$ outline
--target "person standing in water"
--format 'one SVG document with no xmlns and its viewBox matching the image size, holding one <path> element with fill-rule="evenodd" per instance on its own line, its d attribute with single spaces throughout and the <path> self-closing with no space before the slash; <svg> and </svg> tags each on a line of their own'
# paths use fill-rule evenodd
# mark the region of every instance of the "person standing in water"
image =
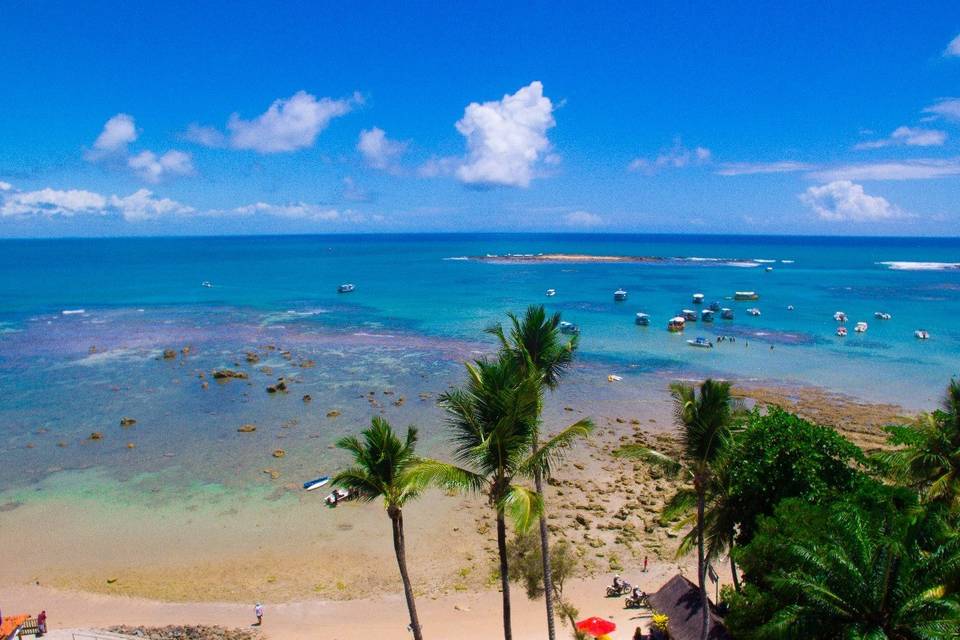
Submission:
<svg viewBox="0 0 960 640">
<path fill-rule="evenodd" d="M 258 602 L 255 606 L 255 615 L 257 619 L 255 626 L 262 626 L 263 608 L 262 604 Z"/>
</svg>

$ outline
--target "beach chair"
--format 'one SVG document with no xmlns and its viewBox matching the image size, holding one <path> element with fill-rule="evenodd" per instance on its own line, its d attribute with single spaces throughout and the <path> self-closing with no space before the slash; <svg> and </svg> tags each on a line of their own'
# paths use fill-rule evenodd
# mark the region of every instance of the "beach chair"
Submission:
<svg viewBox="0 0 960 640">
<path fill-rule="evenodd" d="M 28 618 L 22 625 L 17 634 L 17 638 L 22 638 L 25 636 L 39 636 L 40 631 L 38 622 L 36 618 Z"/>
</svg>

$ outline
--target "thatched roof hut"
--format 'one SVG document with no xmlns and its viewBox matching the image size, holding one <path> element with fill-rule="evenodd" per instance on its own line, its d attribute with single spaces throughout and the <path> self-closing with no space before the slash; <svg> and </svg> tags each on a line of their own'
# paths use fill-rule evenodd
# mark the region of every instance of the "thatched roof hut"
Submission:
<svg viewBox="0 0 960 640">
<path fill-rule="evenodd" d="M 649 596 L 650 605 L 654 611 L 665 614 L 669 617 L 668 630 L 671 640 L 699 640 L 702 625 L 700 592 L 698 586 L 678 573 L 657 591 Z M 717 614 L 715 604 L 710 601 L 710 640 L 729 640 L 730 636 L 723 624 L 723 619 Z"/>
</svg>

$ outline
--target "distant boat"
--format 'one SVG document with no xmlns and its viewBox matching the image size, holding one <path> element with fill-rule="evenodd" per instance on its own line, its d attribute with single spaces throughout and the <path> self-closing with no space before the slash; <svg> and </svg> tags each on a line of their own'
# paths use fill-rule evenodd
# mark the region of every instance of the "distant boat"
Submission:
<svg viewBox="0 0 960 640">
<path fill-rule="evenodd" d="M 863 333 L 867 331 L 869 325 L 865 322 L 861 321 L 857 322 L 854 330 L 859 333 Z"/>
<path fill-rule="evenodd" d="M 773 267 L 771 266 L 767 266 L 765 269 L 766 272 L 771 272 L 773 271 Z"/>
<path fill-rule="evenodd" d="M 740 301 L 747 301 L 758 300 L 759 296 L 756 292 L 752 291 L 737 291 L 734 295 L 734 299 Z"/>
<path fill-rule="evenodd" d="M 890 313 L 877 311 L 879 312 L 875 312 L 874 316 L 876 319 L 885 320 L 890 320 L 892 317 Z"/>
<path fill-rule="evenodd" d="M 201 283 L 202 288 L 203 287 L 208 288 L 212 288 L 212 286 L 213 286 L 211 282 L 206 280 Z"/>
<path fill-rule="evenodd" d="M 573 323 L 566 321 L 561 321 L 559 327 L 560 332 L 563 334 L 572 335 L 576 335 L 580 333 L 579 327 Z"/>
<path fill-rule="evenodd" d="M 751 308 L 747 309 L 747 313 L 752 316 L 759 316 L 761 315 L 761 311 L 757 308 L 753 307 L 755 308 Z"/>
<path fill-rule="evenodd" d="M 330 476 L 322 476 L 320 477 L 303 483 L 303 489 L 308 491 L 312 491 L 325 485 L 330 481 Z"/>
<path fill-rule="evenodd" d="M 698 337 L 691 340 L 687 340 L 687 344 L 694 347 L 703 348 L 713 348 L 714 344 L 707 339 L 703 337 Z"/>
<path fill-rule="evenodd" d="M 696 311 L 688 309 L 683 309 L 678 315 L 683 317 L 685 321 L 692 322 L 697 322 L 698 315 Z"/>
<path fill-rule="evenodd" d="M 548 297 L 552 297 L 556 295 L 556 290 L 552 288 L 548 289 L 547 288 L 545 295 Z"/>
<path fill-rule="evenodd" d="M 635 319 L 635 324 L 642 326 L 648 326 L 650 322 L 650 318 L 648 314 L 640 312 L 636 314 Z"/>
<path fill-rule="evenodd" d="M 701 311 L 701 320 L 704 322 L 709 323 L 714 321 L 715 312 L 709 309 L 705 309 Z"/>
<path fill-rule="evenodd" d="M 627 291 L 621 288 L 614 291 L 614 301 L 625 301 L 627 298 Z"/>
<path fill-rule="evenodd" d="M 836 329 L 836 335 L 839 337 L 846 337 L 848 333 L 846 327 L 841 326 Z"/>
<path fill-rule="evenodd" d="M 718 301 L 715 301 L 711 302 L 708 308 L 714 312 L 721 311 L 721 306 L 719 302 Z"/>
<path fill-rule="evenodd" d="M 667 326 L 668 331 L 673 332 L 683 332 L 685 325 L 685 320 L 682 316 L 678 316 L 670 319 Z"/>
<path fill-rule="evenodd" d="M 787 308 L 788 311 L 792 311 L 794 310 L 794 306 L 792 305 L 788 305 Z"/>
<path fill-rule="evenodd" d="M 838 311 L 834 313 L 833 317 L 837 322 L 844 323 L 847 319 L 847 315 L 842 311 Z"/>
<path fill-rule="evenodd" d="M 918 339 L 925 340 L 929 339 L 930 335 L 928 331 L 920 329 L 914 332 L 914 336 Z"/>
<path fill-rule="evenodd" d="M 732 309 L 728 308 L 722 308 L 721 311 L 721 318 L 725 320 L 734 320 L 734 313 Z"/>
<path fill-rule="evenodd" d="M 692 297 L 692 302 L 695 304 L 702 304 L 704 299 L 704 294 L 700 293 L 695 293 Z"/>
<path fill-rule="evenodd" d="M 341 284 L 337 289 L 338 293 L 346 293 L 353 292 L 355 288 L 355 285 L 351 283 Z"/>
<path fill-rule="evenodd" d="M 622 377 L 618 375 L 613 374 L 609 374 L 607 377 L 607 381 L 610 382 L 615 382 L 622 381 Z"/>
</svg>

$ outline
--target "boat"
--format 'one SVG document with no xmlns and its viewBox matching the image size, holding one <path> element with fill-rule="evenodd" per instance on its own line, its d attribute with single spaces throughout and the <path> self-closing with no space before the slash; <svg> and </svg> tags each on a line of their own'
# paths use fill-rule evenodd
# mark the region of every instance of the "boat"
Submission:
<svg viewBox="0 0 960 640">
<path fill-rule="evenodd" d="M 635 324 L 642 326 L 649 326 L 650 318 L 648 314 L 640 312 L 636 314 L 635 319 Z"/>
<path fill-rule="evenodd" d="M 877 311 L 874 315 L 875 319 L 885 320 L 889 320 L 893 317 L 890 313 Z"/>
<path fill-rule="evenodd" d="M 695 304 L 702 304 L 704 299 L 704 294 L 700 293 L 695 293 L 692 297 L 692 302 Z"/>
<path fill-rule="evenodd" d="M 615 291 L 613 295 L 615 301 L 625 301 L 627 298 L 627 291 L 621 288 Z"/>
<path fill-rule="evenodd" d="M 759 296 L 756 292 L 752 291 L 736 291 L 734 295 L 734 300 L 743 301 L 749 301 L 758 300 Z"/>
<path fill-rule="evenodd" d="M 847 315 L 842 311 L 838 311 L 834 313 L 833 317 L 837 322 L 844 323 L 847 319 Z"/>
<path fill-rule="evenodd" d="M 346 293 L 353 292 L 355 288 L 355 285 L 351 283 L 341 284 L 337 289 L 338 293 Z"/>
<path fill-rule="evenodd" d="M 713 311 L 717 312 L 721 310 L 721 306 L 719 302 L 718 301 L 714 301 L 712 302 L 711 302 L 708 308 Z"/>
<path fill-rule="evenodd" d="M 212 286 L 213 286 L 211 282 L 206 280 L 201 283 L 202 288 L 203 287 L 208 288 L 212 288 Z"/>
<path fill-rule="evenodd" d="M 728 308 L 721 308 L 721 318 L 725 320 L 734 320 L 734 313 L 732 309 Z"/>
<path fill-rule="evenodd" d="M 925 330 L 919 329 L 914 332 L 914 335 L 917 339 L 926 340 L 930 338 L 929 332 Z"/>
<path fill-rule="evenodd" d="M 701 320 L 708 323 L 714 321 L 715 312 L 709 309 L 705 309 L 701 311 Z"/>
<path fill-rule="evenodd" d="M 747 309 L 747 313 L 752 316 L 760 316 L 761 312 L 758 308 L 754 307 L 752 308 Z"/>
<path fill-rule="evenodd" d="M 847 331 L 846 327 L 842 326 L 841 326 L 836 329 L 836 335 L 839 337 L 846 337 L 848 332 Z"/>
<path fill-rule="evenodd" d="M 707 339 L 703 337 L 698 337 L 691 340 L 687 340 L 687 344 L 693 347 L 704 348 L 713 348 L 714 344 Z"/>
<path fill-rule="evenodd" d="M 580 331 L 579 327 L 573 323 L 566 321 L 561 321 L 559 325 L 559 329 L 562 334 L 573 335 L 578 335 Z"/>
<path fill-rule="evenodd" d="M 552 288 L 548 289 L 547 288 L 545 295 L 548 297 L 552 297 L 556 295 L 556 290 Z"/>
<path fill-rule="evenodd" d="M 771 272 L 773 271 L 773 267 L 771 266 L 767 266 L 765 269 L 766 272 Z"/>
<path fill-rule="evenodd" d="M 856 323 L 854 330 L 858 333 L 862 333 L 866 332 L 868 328 L 868 323 L 861 321 Z"/>
<path fill-rule="evenodd" d="M 622 377 L 618 375 L 613 374 L 609 374 L 607 377 L 608 382 L 615 382 L 622 381 Z"/>
<path fill-rule="evenodd" d="M 314 479 L 303 483 L 303 489 L 308 491 L 312 491 L 325 485 L 332 479 L 328 476 L 323 476 Z"/>
<path fill-rule="evenodd" d="M 677 316 L 670 319 L 667 326 L 669 332 L 683 332 L 685 325 L 685 320 L 682 316 Z"/>
<path fill-rule="evenodd" d="M 683 317 L 685 321 L 692 322 L 697 321 L 698 315 L 696 311 L 688 309 L 684 309 L 677 314 Z"/>
<path fill-rule="evenodd" d="M 335 507 L 340 502 L 350 497 L 350 492 L 346 489 L 338 488 L 333 490 L 325 499 L 326 504 L 331 507 Z"/>
<path fill-rule="evenodd" d="M 794 306 L 792 305 L 788 305 L 787 308 L 788 311 L 792 311 L 794 310 Z"/>
</svg>

